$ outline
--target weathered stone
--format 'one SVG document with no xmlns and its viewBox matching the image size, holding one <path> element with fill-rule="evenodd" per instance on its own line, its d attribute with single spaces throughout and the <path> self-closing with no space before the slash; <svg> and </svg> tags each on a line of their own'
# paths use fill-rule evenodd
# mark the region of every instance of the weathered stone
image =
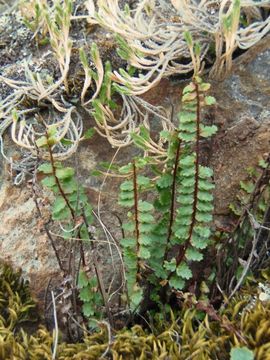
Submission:
<svg viewBox="0 0 270 360">
<path fill-rule="evenodd" d="M 211 93 L 216 97 L 218 105 L 205 116 L 219 126 L 218 133 L 209 144 L 208 159 L 201 159 L 210 163 L 214 170 L 215 192 L 215 217 L 220 224 L 229 213 L 229 206 L 234 200 L 239 188 L 239 182 L 247 177 L 246 167 L 255 166 L 265 153 L 269 152 L 270 132 L 270 104 L 269 100 L 270 90 L 270 54 L 268 37 L 268 44 L 264 39 L 261 45 L 243 55 L 234 68 L 232 75 L 223 82 L 212 81 Z M 20 187 L 12 186 L 11 181 L 6 179 L 7 170 L 3 167 L 0 182 L 0 259 L 11 262 L 13 266 L 22 268 L 23 272 L 30 280 L 35 294 L 41 299 L 49 279 L 60 273 L 53 251 L 45 233 L 40 228 L 31 190 L 24 185 Z M 78 179 L 87 189 L 87 193 L 94 209 L 99 203 L 103 221 L 116 238 L 120 237 L 119 225 L 116 216 L 120 211 L 117 205 L 117 199 L 119 180 L 108 178 L 100 191 L 100 187 L 103 183 L 103 179 L 92 177 L 90 173 L 100 161 L 110 162 L 115 153 L 116 149 L 112 149 L 105 139 L 95 135 L 92 139 L 84 142 L 80 146 L 73 164 L 78 168 Z M 164 105 L 169 111 L 173 110 L 172 115 L 176 122 L 180 104 L 180 97 L 184 82 L 164 78 L 159 85 L 148 93 L 144 95 L 144 99 L 155 105 Z M 20 49 L 16 47 L 15 51 L 6 45 L 8 34 L 4 35 L 5 49 L 0 53 L 2 64 L 5 68 L 5 75 L 9 74 L 9 65 L 13 73 L 17 65 L 14 61 L 14 57 Z M 136 151 L 131 147 L 120 151 L 116 158 L 116 162 L 126 163 Z M 7 88 L 0 84 L 0 91 L 3 98 L 7 95 Z M 33 49 L 29 43 L 27 49 L 29 55 Z M 27 38 L 21 33 L 21 41 Z M 101 230 L 99 238 L 105 238 Z M 101 46 L 104 39 L 99 39 Z M 153 129 L 158 132 L 158 125 Z M 25 31 L 28 39 L 30 33 Z M 110 54 L 115 51 L 110 48 Z"/>
<path fill-rule="evenodd" d="M 0 259 L 9 262 L 15 268 L 21 268 L 25 277 L 31 280 L 31 285 L 36 296 L 41 300 L 47 285 L 49 279 L 60 272 L 50 244 L 45 233 L 40 231 L 39 220 L 37 216 L 35 203 L 34 203 L 31 190 L 24 185 L 21 187 L 16 187 L 5 180 L 1 187 L 0 196 Z"/>
</svg>

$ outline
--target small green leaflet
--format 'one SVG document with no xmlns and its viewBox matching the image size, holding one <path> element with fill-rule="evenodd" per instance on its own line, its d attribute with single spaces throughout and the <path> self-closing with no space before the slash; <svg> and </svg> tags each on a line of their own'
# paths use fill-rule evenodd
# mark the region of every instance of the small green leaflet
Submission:
<svg viewBox="0 0 270 360">
<path fill-rule="evenodd" d="M 133 167 L 132 168 L 132 164 L 130 162 L 128 165 L 122 166 L 119 170 L 120 174 L 127 174 L 131 172 Z"/>
<path fill-rule="evenodd" d="M 211 86 L 209 83 L 201 83 L 199 86 L 199 90 L 204 92 L 209 90 Z"/>
<path fill-rule="evenodd" d="M 212 105 L 216 104 L 216 101 L 214 97 L 210 96 L 206 96 L 204 100 L 205 100 L 205 104 L 208 105 Z"/>
<path fill-rule="evenodd" d="M 179 229 L 175 231 L 175 236 L 180 239 L 186 239 L 188 236 L 189 226 L 187 226 L 185 227 L 179 228 Z"/>
<path fill-rule="evenodd" d="M 205 223 L 212 221 L 212 214 L 210 213 L 211 214 L 204 212 L 196 212 L 196 220 L 199 222 L 207 222 Z"/>
<path fill-rule="evenodd" d="M 70 194 L 76 191 L 77 193 L 78 188 L 78 184 L 76 182 L 73 178 L 67 178 L 69 179 L 64 179 L 61 184 L 62 188 L 66 194 Z"/>
<path fill-rule="evenodd" d="M 153 224 L 144 223 L 140 223 L 142 224 L 139 224 L 139 229 L 140 233 L 148 233 L 153 230 Z"/>
<path fill-rule="evenodd" d="M 215 125 L 209 126 L 201 125 L 200 128 L 200 136 L 205 137 L 203 138 L 209 137 L 216 133 L 217 131 L 217 127 Z"/>
<path fill-rule="evenodd" d="M 81 288 L 79 292 L 79 296 L 80 300 L 84 301 L 82 302 L 86 302 L 90 300 L 91 300 L 90 291 L 89 287 L 88 286 L 86 287 Z"/>
<path fill-rule="evenodd" d="M 183 95 L 187 94 L 185 93 L 193 92 L 196 88 L 195 84 L 192 82 L 188 85 L 184 87 L 186 88 L 183 89 Z"/>
<path fill-rule="evenodd" d="M 133 222 L 127 222 L 129 223 L 124 223 L 122 226 L 123 230 L 129 232 L 133 232 L 135 229 L 135 223 Z"/>
<path fill-rule="evenodd" d="M 138 210 L 141 212 L 145 212 L 152 211 L 154 209 L 152 204 L 149 203 L 145 201 L 140 200 L 138 206 Z"/>
<path fill-rule="evenodd" d="M 159 188 L 164 189 L 162 188 L 167 188 L 171 186 L 173 182 L 173 176 L 170 174 L 165 174 L 163 175 L 158 179 L 156 183 Z"/>
<path fill-rule="evenodd" d="M 36 143 L 37 147 L 43 147 L 48 145 L 47 138 L 44 136 L 41 137 L 36 140 Z"/>
<path fill-rule="evenodd" d="M 122 191 L 119 196 L 121 200 L 129 200 L 134 199 L 134 192 L 132 191 Z"/>
<path fill-rule="evenodd" d="M 134 206 L 134 199 L 120 199 L 118 202 L 121 206 L 130 208 Z"/>
<path fill-rule="evenodd" d="M 189 177 L 186 177 L 182 180 L 181 185 L 184 187 L 188 187 L 188 188 L 192 187 L 193 189 L 195 182 L 195 178 L 191 176 L 192 177 L 187 178 Z M 181 190 L 181 187 L 180 188 Z"/>
<path fill-rule="evenodd" d="M 194 233 L 193 234 L 191 240 L 191 244 L 196 248 L 200 250 L 202 250 L 206 248 L 208 244 L 208 239 L 204 238 L 205 237 L 200 238 L 199 236 Z"/>
<path fill-rule="evenodd" d="M 55 125 L 50 125 L 47 131 L 48 137 L 50 138 L 56 135 L 57 133 L 57 126 Z"/>
<path fill-rule="evenodd" d="M 179 205 L 192 205 L 194 202 L 194 197 L 189 195 L 183 194 L 181 194 L 181 195 L 177 197 L 177 202 L 181 204 Z"/>
<path fill-rule="evenodd" d="M 170 132 L 166 130 L 162 130 L 160 133 L 160 137 L 166 140 L 169 140 L 171 135 L 171 132 Z"/>
<path fill-rule="evenodd" d="M 88 278 L 84 271 L 80 271 L 79 273 L 78 280 L 78 288 L 80 289 L 87 286 L 88 284 Z"/>
<path fill-rule="evenodd" d="M 186 263 L 182 263 L 177 267 L 176 272 L 179 277 L 180 275 L 180 277 L 188 280 L 188 279 L 192 278 L 192 273 L 187 264 Z"/>
<path fill-rule="evenodd" d="M 208 192 L 199 191 L 198 194 L 198 199 L 202 201 L 208 202 L 212 202 L 213 200 L 213 195 L 208 193 Z"/>
<path fill-rule="evenodd" d="M 95 310 L 94 307 L 91 302 L 85 302 L 83 305 L 82 310 L 83 308 L 83 313 L 86 317 L 90 317 L 94 315 L 95 314 Z"/>
<path fill-rule="evenodd" d="M 185 132 L 193 134 L 195 134 L 196 130 L 196 124 L 192 122 L 190 123 L 180 123 L 179 128 L 179 129 L 181 132 Z"/>
<path fill-rule="evenodd" d="M 181 290 L 183 289 L 185 285 L 185 281 L 180 277 L 176 275 L 174 275 L 170 278 L 169 283 L 169 285 L 173 288 L 178 289 L 176 290 Z"/>
<path fill-rule="evenodd" d="M 200 236 L 205 238 L 209 238 L 211 234 L 211 231 L 209 227 L 197 226 L 194 228 L 194 232 Z"/>
<path fill-rule="evenodd" d="M 151 245 L 152 240 L 151 236 L 150 236 L 146 234 L 140 234 L 139 241 L 140 244 L 147 245 Z M 149 256 L 150 258 L 150 254 L 149 252 Z"/>
<path fill-rule="evenodd" d="M 137 147 L 143 149 L 143 150 L 147 150 L 147 145 L 145 141 L 146 141 L 143 137 L 135 133 L 132 133 L 131 136 L 133 140 Z"/>
<path fill-rule="evenodd" d="M 132 248 L 134 247 L 136 243 L 135 238 L 125 238 L 121 240 L 121 246 L 124 248 Z"/>
<path fill-rule="evenodd" d="M 41 164 L 38 168 L 38 170 L 44 173 L 45 174 L 51 174 L 53 172 L 52 165 L 49 163 L 43 163 L 45 164 Z"/>
<path fill-rule="evenodd" d="M 254 356 L 253 352 L 246 347 L 235 347 L 231 349 L 230 354 L 230 360 L 254 360 Z"/>
<path fill-rule="evenodd" d="M 177 210 L 177 214 L 182 217 L 182 216 L 186 217 L 184 216 L 188 216 L 192 215 L 193 211 L 193 207 L 191 206 L 180 206 Z"/>
<path fill-rule="evenodd" d="M 215 188 L 215 185 L 208 180 L 206 179 L 200 179 L 199 182 L 199 188 L 200 190 L 209 191 Z"/>
<path fill-rule="evenodd" d="M 65 167 L 67 168 L 57 169 L 56 170 L 56 174 L 57 178 L 62 180 L 65 179 L 71 178 L 75 173 L 75 170 L 74 169 L 70 167 Z"/>
<path fill-rule="evenodd" d="M 71 215 L 70 210 L 70 209 L 66 207 L 61 210 L 57 212 L 53 212 L 52 215 L 52 219 L 55 220 L 62 220 L 70 218 Z"/>
<path fill-rule="evenodd" d="M 154 218 L 151 214 L 147 213 L 139 213 L 139 220 L 143 223 L 150 223 L 154 222 Z"/>
<path fill-rule="evenodd" d="M 133 291 L 131 295 L 131 300 L 134 306 L 134 308 L 138 306 L 142 300 L 143 294 L 143 290 L 137 285 L 139 284 L 135 284 L 133 288 Z"/>
<path fill-rule="evenodd" d="M 212 213 L 212 212 L 214 208 L 213 204 L 208 202 L 200 202 L 198 203 L 196 208 L 201 212 L 205 212 Z"/>
<path fill-rule="evenodd" d="M 195 153 L 191 154 L 193 155 L 188 155 L 182 158 L 181 159 L 180 164 L 183 169 L 187 167 L 194 167 L 195 163 Z"/>
<path fill-rule="evenodd" d="M 63 197 L 59 196 L 55 199 L 55 202 L 54 202 L 52 210 L 53 214 L 55 214 L 59 212 L 65 208 L 66 207 L 66 203 Z"/>
<path fill-rule="evenodd" d="M 133 191 L 134 187 L 133 182 L 131 181 L 126 181 L 122 183 L 120 187 L 121 190 L 124 191 Z"/>
<path fill-rule="evenodd" d="M 199 168 L 199 177 L 203 179 L 208 178 L 212 176 L 213 176 L 213 170 L 207 167 L 203 166 L 200 165 Z"/>
<path fill-rule="evenodd" d="M 182 216 L 178 218 L 177 221 L 177 225 L 182 226 L 187 226 L 191 224 L 192 220 L 191 216 L 185 216 L 187 217 Z"/>
<path fill-rule="evenodd" d="M 241 189 L 242 189 L 248 193 L 249 194 L 251 194 L 255 187 L 255 184 L 250 181 L 251 182 L 247 182 L 241 181 L 240 182 Z"/>
<path fill-rule="evenodd" d="M 165 261 L 164 264 L 164 268 L 169 271 L 171 272 L 175 271 L 176 267 L 176 259 L 174 258 L 170 261 Z"/>
<path fill-rule="evenodd" d="M 192 247 L 190 247 L 186 250 L 186 254 L 185 255 L 187 260 L 190 261 L 201 261 L 203 258 L 203 256 L 199 251 Z"/>
<path fill-rule="evenodd" d="M 139 252 L 138 256 L 140 257 L 138 258 L 144 259 L 148 259 L 152 256 L 151 255 L 150 251 L 146 248 L 141 246 Z"/>
<path fill-rule="evenodd" d="M 186 142 L 190 142 L 195 141 L 196 137 L 196 134 L 194 133 L 182 133 L 182 132 L 178 134 L 179 138 Z"/>
<path fill-rule="evenodd" d="M 45 177 L 41 182 L 43 186 L 50 188 L 54 186 L 56 184 L 55 179 L 53 176 L 47 176 L 49 177 Z"/>
<path fill-rule="evenodd" d="M 180 113 L 179 117 L 180 123 L 193 123 L 196 119 L 196 114 L 192 112 L 190 112 L 184 111 Z"/>
<path fill-rule="evenodd" d="M 140 186 L 149 186 L 150 184 L 150 179 L 144 176 L 140 175 L 137 178 L 137 184 Z"/>
</svg>

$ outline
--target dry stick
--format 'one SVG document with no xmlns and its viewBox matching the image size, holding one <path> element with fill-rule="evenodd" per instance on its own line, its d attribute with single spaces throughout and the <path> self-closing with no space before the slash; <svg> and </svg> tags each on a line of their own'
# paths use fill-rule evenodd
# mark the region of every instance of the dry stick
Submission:
<svg viewBox="0 0 270 360">
<path fill-rule="evenodd" d="M 236 329 L 232 324 L 228 322 L 228 323 L 225 322 L 226 320 L 220 316 L 211 304 L 206 304 L 202 301 L 198 301 L 196 305 L 195 304 L 196 309 L 204 311 L 209 317 L 215 321 L 219 322 L 221 326 L 222 327 L 230 333 L 233 333 L 238 339 L 246 344 L 247 344 L 247 342 L 243 335 L 242 336 L 241 332 Z"/>
<path fill-rule="evenodd" d="M 250 266 L 253 256 L 255 256 L 256 248 L 258 241 L 259 237 L 257 236 L 256 235 L 256 231 L 253 237 L 252 246 L 252 248 L 250 254 L 247 261 L 240 278 L 237 283 L 235 287 L 232 291 L 229 297 L 228 296 L 228 301 L 229 301 L 240 287 L 250 267 Z"/>
<path fill-rule="evenodd" d="M 58 333 L 59 335 L 58 326 L 57 316 L 55 300 L 53 291 L 51 291 L 52 300 L 53 308 L 54 317 L 55 329 L 54 343 L 53 348 L 52 360 L 55 360 L 56 358 L 57 351 L 58 339 Z"/>
<path fill-rule="evenodd" d="M 114 322 L 110 309 L 108 301 L 107 293 L 106 293 L 101 272 L 98 261 L 96 255 L 96 250 L 95 245 L 91 240 L 90 245 L 92 250 L 93 258 L 93 263 L 97 279 L 100 292 L 103 299 L 104 305 L 105 306 L 107 315 L 111 326 L 114 327 Z M 84 221 L 87 231 L 90 240 L 92 239 L 92 235 L 90 231 L 89 230 L 89 226 L 84 209 L 82 209 L 82 212 Z"/>
</svg>

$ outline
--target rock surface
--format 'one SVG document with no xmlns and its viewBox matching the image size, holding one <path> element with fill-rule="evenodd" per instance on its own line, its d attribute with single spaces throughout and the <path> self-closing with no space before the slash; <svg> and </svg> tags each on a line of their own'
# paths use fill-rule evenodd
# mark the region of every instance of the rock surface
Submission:
<svg viewBox="0 0 270 360">
<path fill-rule="evenodd" d="M 246 169 L 251 166 L 256 166 L 257 162 L 269 152 L 270 138 L 270 46 L 263 39 L 265 46 L 254 49 L 256 57 L 252 52 L 248 52 L 242 56 L 230 77 L 221 83 L 212 82 L 212 94 L 216 97 L 218 106 L 207 116 L 219 127 L 218 133 L 209 145 L 207 153 L 207 161 L 214 168 L 215 192 L 215 215 L 217 223 L 226 222 L 226 217 L 229 213 L 229 204 L 234 200 L 239 187 L 239 182 L 247 177 Z M 60 273 L 59 269 L 50 244 L 44 232 L 40 231 L 39 222 L 31 189 L 25 186 L 15 187 L 8 178 L 7 169 L 1 168 L 0 195 L 0 259 L 10 262 L 13 266 L 22 268 L 24 274 L 30 279 L 35 294 L 41 299 L 49 279 Z M 110 161 L 115 153 L 105 139 L 95 135 L 92 139 L 83 143 L 76 156 L 76 162 L 81 183 L 87 186 L 89 196 L 95 208 L 98 202 L 101 180 L 91 177 L 90 173 L 100 161 Z M 175 116 L 179 108 L 179 100 L 184 83 L 170 79 L 164 79 L 157 87 L 145 95 L 145 99 L 151 103 L 175 108 L 174 112 Z M 117 220 L 109 214 L 119 211 L 117 204 L 117 192 L 119 181 L 108 179 L 102 189 L 101 206 L 104 221 L 113 233 L 119 235 L 119 228 Z M 134 149 L 129 148 L 117 154 L 117 161 L 124 162 L 134 153 Z M 2 59 L 2 64 L 7 65 L 7 59 Z M 2 41 L 6 42 L 6 34 Z"/>
</svg>

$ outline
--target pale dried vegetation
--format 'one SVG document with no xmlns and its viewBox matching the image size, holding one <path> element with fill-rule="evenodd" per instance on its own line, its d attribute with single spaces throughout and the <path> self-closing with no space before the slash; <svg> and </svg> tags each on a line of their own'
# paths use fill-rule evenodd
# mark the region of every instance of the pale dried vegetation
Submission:
<svg viewBox="0 0 270 360">
<path fill-rule="evenodd" d="M 173 0 L 169 2 L 162 0 L 140 0 L 131 8 L 127 5 L 121 8 L 118 0 L 99 0 L 95 6 L 93 0 L 82 1 L 86 13 L 77 15 L 74 0 L 53 1 L 39 0 L 26 1 L 22 0 L 19 5 L 22 15 L 32 28 L 35 37 L 49 37 L 51 50 L 59 65 L 60 76 L 56 79 L 51 76 L 31 71 L 29 65 L 25 62 L 25 80 L 15 80 L 1 75 L 0 80 L 12 88 L 12 93 L 2 100 L 0 110 L 0 146 L 2 155 L 16 172 L 17 176 L 15 182 L 20 183 L 26 173 L 30 171 L 39 150 L 36 145 L 36 139 L 41 137 L 49 127 L 55 124 L 57 131 L 57 142 L 52 149 L 55 158 L 65 159 L 75 152 L 82 137 L 82 120 L 77 108 L 67 99 L 73 98 L 69 86 L 69 74 L 72 51 L 77 46 L 70 36 L 71 22 L 86 21 L 90 24 L 96 24 L 115 35 L 119 45 L 119 54 L 128 64 L 126 70 L 105 68 L 96 45 L 91 43 L 90 57 L 82 48 L 80 52 L 81 63 L 84 70 L 84 81 L 81 86 L 80 106 L 95 117 L 97 131 L 115 147 L 128 146 L 132 141 L 131 132 L 138 132 L 141 125 L 150 128 L 149 115 L 153 114 L 160 119 L 160 127 L 166 130 L 174 128 L 169 114 L 161 107 L 155 107 L 138 97 L 157 85 L 163 77 L 191 73 L 200 64 L 207 62 L 211 78 L 222 79 L 229 74 L 235 49 L 247 49 L 257 43 L 270 30 L 269 1 L 235 0 Z M 23 153 L 17 162 L 5 154 L 3 137 L 6 130 L 11 127 L 11 138 Z M 164 152 L 161 140 L 152 140 L 148 143 L 150 152 L 162 156 Z M 122 109 L 116 111 L 112 105 L 114 96 L 122 98 Z M 49 109 L 46 116 L 41 115 L 41 109 Z M 186 33 L 191 34 L 191 41 L 187 41 Z M 196 44 L 200 45 L 200 51 L 196 53 Z"/>
</svg>

